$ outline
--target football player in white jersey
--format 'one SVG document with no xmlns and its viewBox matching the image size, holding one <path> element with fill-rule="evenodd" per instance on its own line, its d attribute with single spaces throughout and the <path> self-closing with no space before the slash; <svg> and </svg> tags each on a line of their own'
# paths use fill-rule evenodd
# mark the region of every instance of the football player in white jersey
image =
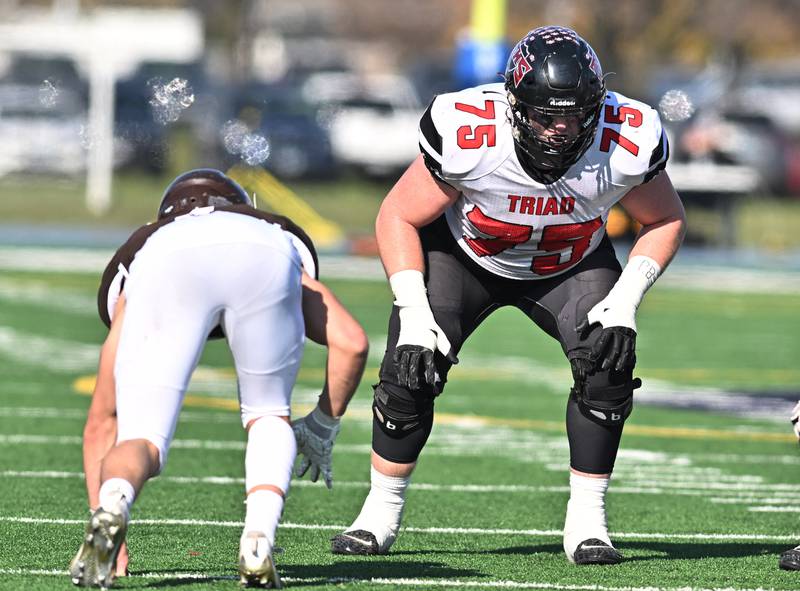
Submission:
<svg viewBox="0 0 800 591">
<path fill-rule="evenodd" d="M 237 372 L 242 425 L 247 431 L 245 462 L 246 516 L 240 543 L 239 571 L 243 585 L 280 587 L 271 553 L 296 454 L 303 454 L 302 469 L 311 468 L 312 481 L 321 474 L 331 487 L 331 452 L 341 417 L 362 376 L 368 345 L 363 329 L 317 277 L 318 261 L 312 241 L 292 220 L 255 209 L 247 193 L 232 179 L 213 169 L 196 169 L 180 176 L 165 190 L 156 222 L 140 227 L 116 253 L 104 273 L 98 296 L 99 313 L 110 331 L 101 351 L 97 380 L 84 434 L 84 467 L 91 514 L 83 543 L 69 568 L 75 585 L 108 588 L 117 574 L 125 574 L 128 558 L 124 543 L 130 507 L 146 481 L 163 471 L 185 390 L 207 338 L 227 338 Z M 307 337 L 328 347 L 326 382 L 316 408 L 305 417 L 289 423 L 290 399 Z"/>
<path fill-rule="evenodd" d="M 494 310 L 507 304 L 518 308 L 548 334 L 560 342 L 574 379 L 567 405 L 566 425 L 570 447 L 570 490 L 563 539 L 567 559 L 579 564 L 613 564 L 622 560 L 608 536 L 604 500 L 625 420 L 631 412 L 633 391 L 642 383 L 634 377 L 636 328 L 635 313 L 645 293 L 673 257 L 684 236 L 685 212 L 664 168 L 668 155 L 667 139 L 655 109 L 607 89 L 599 61 L 589 44 L 569 28 L 543 27 L 531 31 L 515 46 L 508 60 L 504 83 L 489 84 L 435 97 L 420 121 L 420 154 L 384 199 L 376 223 L 379 250 L 395 299 L 389 323 L 388 344 L 374 398 L 371 487 L 361 511 L 349 528 L 332 539 L 333 553 L 386 554 L 397 536 L 411 474 L 432 428 L 435 398 L 444 390 L 448 371 L 467 337 Z M 623 271 L 604 229 L 610 210 L 618 202 L 642 226 Z"/>
</svg>

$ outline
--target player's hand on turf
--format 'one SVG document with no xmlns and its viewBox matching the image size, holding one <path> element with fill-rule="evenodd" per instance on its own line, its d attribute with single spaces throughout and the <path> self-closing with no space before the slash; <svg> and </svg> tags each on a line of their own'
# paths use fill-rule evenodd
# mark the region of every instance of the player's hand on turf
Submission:
<svg viewBox="0 0 800 591">
<path fill-rule="evenodd" d="M 302 477 L 310 469 L 309 475 L 312 482 L 316 482 L 321 474 L 328 489 L 332 488 L 332 450 L 335 440 L 340 428 L 340 419 L 327 415 L 317 406 L 310 414 L 291 423 L 295 434 L 299 462 L 296 468 L 296 477 Z"/>
<path fill-rule="evenodd" d="M 793 428 L 794 432 L 800 442 L 800 402 L 799 400 L 793 409 L 790 418 Z"/>
<path fill-rule="evenodd" d="M 420 386 L 420 379 L 430 385 L 434 385 L 437 379 L 434 354 L 437 349 L 452 364 L 457 364 L 458 360 L 447 337 L 435 320 L 429 305 L 399 307 L 400 331 L 393 358 L 396 365 L 400 384 L 414 390 Z"/>
<path fill-rule="evenodd" d="M 586 318 L 576 328 L 582 339 L 586 338 L 593 327 L 598 324 L 603 328 L 592 349 L 591 357 L 595 368 L 603 371 L 611 369 L 620 372 L 634 369 L 636 361 L 635 353 L 636 333 L 635 317 L 636 307 L 610 297 L 606 297 L 592 308 L 588 313 Z"/>
</svg>

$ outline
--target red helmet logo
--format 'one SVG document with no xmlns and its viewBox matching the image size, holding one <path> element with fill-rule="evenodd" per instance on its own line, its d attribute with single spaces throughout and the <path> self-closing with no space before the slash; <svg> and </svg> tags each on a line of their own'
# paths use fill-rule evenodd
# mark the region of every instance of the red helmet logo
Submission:
<svg viewBox="0 0 800 591">
<path fill-rule="evenodd" d="M 528 60 L 528 56 L 524 55 L 523 48 L 525 47 L 524 43 L 519 43 L 511 57 L 514 68 L 513 71 L 513 79 L 515 87 L 518 87 L 525 75 L 532 70 L 532 66 Z"/>
<path fill-rule="evenodd" d="M 602 79 L 603 75 L 601 67 L 598 59 L 596 55 L 593 50 L 589 46 L 586 56 L 589 61 L 589 68 L 596 74 L 598 78 Z"/>
</svg>

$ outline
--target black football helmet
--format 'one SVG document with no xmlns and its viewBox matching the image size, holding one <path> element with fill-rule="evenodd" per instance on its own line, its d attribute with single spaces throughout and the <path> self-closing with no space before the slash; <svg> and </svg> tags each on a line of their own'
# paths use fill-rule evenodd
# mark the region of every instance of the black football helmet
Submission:
<svg viewBox="0 0 800 591">
<path fill-rule="evenodd" d="M 178 213 L 185 213 L 197 207 L 216 205 L 230 205 L 241 204 L 252 205 L 252 201 L 246 191 L 235 181 L 219 170 L 208 168 L 199 168 L 184 173 L 174 179 L 166 189 L 162 197 L 158 212 L 158 219 Z"/>
<path fill-rule="evenodd" d="M 601 66 L 592 47 L 573 30 L 555 25 L 531 30 L 512 50 L 505 71 L 505 84 L 511 112 L 514 138 L 517 146 L 527 158 L 526 169 L 532 168 L 536 179 L 551 183 L 558 178 L 583 155 L 593 141 L 606 91 Z M 557 131 L 551 127 L 556 117 L 566 130 Z"/>
</svg>

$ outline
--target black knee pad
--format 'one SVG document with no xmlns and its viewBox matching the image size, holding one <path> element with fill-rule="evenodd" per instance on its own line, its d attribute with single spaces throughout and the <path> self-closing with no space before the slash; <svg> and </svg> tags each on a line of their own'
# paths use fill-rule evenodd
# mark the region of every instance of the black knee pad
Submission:
<svg viewBox="0 0 800 591">
<path fill-rule="evenodd" d="M 401 463 L 410 463 L 416 461 L 432 430 L 433 418 L 434 397 L 418 392 L 411 393 L 406 389 L 384 381 L 374 387 L 372 448 L 377 454 L 390 461 Z"/>
<path fill-rule="evenodd" d="M 571 391 L 571 395 L 576 400 L 580 412 L 588 419 L 601 425 L 610 426 L 622 425 L 631 413 L 633 404 L 633 390 L 641 386 L 641 380 L 628 375 L 622 377 L 616 372 L 609 372 L 609 380 L 588 379 L 579 384 L 577 380 Z M 592 383 L 597 381 L 606 382 L 600 384 Z"/>
</svg>

